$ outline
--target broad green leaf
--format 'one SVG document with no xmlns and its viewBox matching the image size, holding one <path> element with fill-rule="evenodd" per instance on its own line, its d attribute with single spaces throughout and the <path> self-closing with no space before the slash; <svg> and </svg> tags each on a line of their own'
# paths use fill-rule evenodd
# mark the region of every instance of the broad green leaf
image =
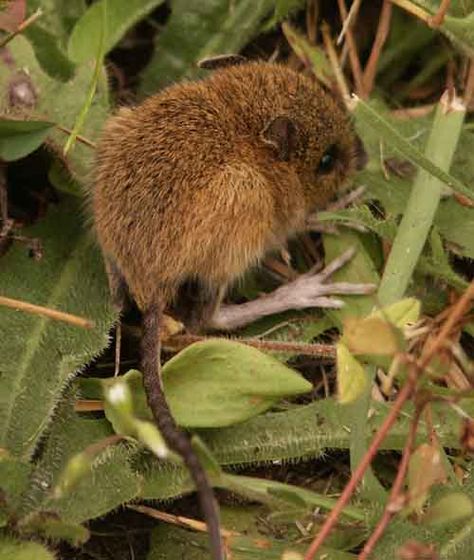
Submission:
<svg viewBox="0 0 474 560">
<path fill-rule="evenodd" d="M 2 510 L 4 506 L 9 513 L 14 513 L 18 507 L 22 495 L 26 490 L 28 486 L 31 469 L 31 465 L 27 463 L 22 462 L 6 453 L 1 453 L 0 458 L 0 491 L 3 497 Z"/>
<path fill-rule="evenodd" d="M 466 518 L 474 516 L 474 505 L 471 498 L 464 493 L 460 492 L 453 492 L 444 496 L 430 506 L 423 516 L 422 523 L 429 525 L 443 525 L 459 521 Z"/>
<path fill-rule="evenodd" d="M 186 348 L 166 363 L 163 369 L 163 381 L 170 407 L 179 424 L 188 427 L 219 427 L 241 422 L 266 410 L 285 397 L 301 394 L 311 390 L 312 385 L 294 371 L 273 358 L 249 346 L 224 339 L 215 339 L 197 343 Z"/>
<path fill-rule="evenodd" d="M 249 346 L 224 339 L 212 339 L 191 345 L 183 350 L 164 365 L 162 374 L 166 395 L 173 415 L 180 426 L 193 427 L 216 427 L 225 426 L 241 422 L 266 410 L 284 398 L 311 391 L 312 385 L 294 371 L 275 359 Z M 139 372 L 131 371 L 122 377 L 130 386 L 133 394 L 135 414 L 141 418 L 151 418 L 151 414 L 148 410 Z"/>
<path fill-rule="evenodd" d="M 155 46 L 155 53 L 142 75 L 140 90 L 141 96 L 147 96 L 168 85 L 184 78 L 191 78 L 207 74 L 198 71 L 196 63 L 203 58 L 224 53 L 238 53 L 259 30 L 262 20 L 274 6 L 274 0 L 238 0 L 231 3 L 227 0 L 172 0 L 171 5 L 172 12 L 164 29 L 159 33 Z"/>
<path fill-rule="evenodd" d="M 3 560 L 55 560 L 55 554 L 44 546 L 38 543 L 25 541 L 19 541 L 3 535 L 0 535 L 0 558 Z"/>
<path fill-rule="evenodd" d="M 44 249 L 44 257 L 38 262 L 30 259 L 24 247 L 17 243 L 2 257 L 0 265 L 0 285 L 5 296 L 57 309 L 92 319 L 96 326 L 89 330 L 6 308 L 0 308 L 0 354 L 2 358 L 2 375 L 0 379 L 0 446 L 8 449 L 14 455 L 25 459 L 31 457 L 67 384 L 77 371 L 103 350 L 109 343 L 108 333 L 116 316 L 110 303 L 107 282 L 101 257 L 90 236 L 82 227 L 82 209 L 74 200 L 66 198 L 57 207 L 51 206 L 46 217 L 33 227 L 24 229 L 22 234 L 41 239 Z"/>
<path fill-rule="evenodd" d="M 107 4 L 107 30 L 104 43 L 105 53 L 109 52 L 120 40 L 131 27 L 163 2 L 163 0 L 129 0 L 125 1 L 109 0 Z M 96 57 L 99 50 L 101 27 L 101 16 L 104 0 L 100 0 L 91 5 L 77 22 L 69 39 L 68 54 L 74 62 L 81 63 Z"/>
<path fill-rule="evenodd" d="M 31 13 L 40 7 L 44 13 L 38 21 L 56 37 L 61 47 L 64 48 L 75 24 L 87 8 L 87 0 L 28 0 L 28 8 Z"/>
<path fill-rule="evenodd" d="M 358 399 L 363 394 L 367 387 L 368 383 L 368 378 L 363 366 L 356 358 L 354 358 L 345 344 L 339 342 L 337 345 L 337 369 L 338 391 L 338 399 L 341 404 L 348 404 Z"/>
<path fill-rule="evenodd" d="M 37 149 L 44 141 L 53 127 L 54 123 L 43 121 L 26 120 L 26 121 L 6 119 L 4 118 L 0 120 L 0 157 L 6 161 L 13 161 L 24 157 Z"/>
</svg>

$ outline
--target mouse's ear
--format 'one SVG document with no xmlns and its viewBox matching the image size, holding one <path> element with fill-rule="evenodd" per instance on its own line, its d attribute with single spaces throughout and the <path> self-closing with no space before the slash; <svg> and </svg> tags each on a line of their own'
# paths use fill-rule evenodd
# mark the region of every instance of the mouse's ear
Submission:
<svg viewBox="0 0 474 560">
<path fill-rule="evenodd" d="M 277 116 L 269 122 L 263 130 L 261 136 L 264 142 L 274 147 L 280 160 L 285 161 L 289 161 L 291 154 L 296 146 L 297 138 L 297 126 L 293 120 L 287 116 Z"/>
<path fill-rule="evenodd" d="M 244 56 L 237 54 L 223 54 L 221 55 L 217 55 L 212 57 L 208 57 L 197 62 L 197 66 L 202 69 L 213 70 L 233 66 L 242 64 L 248 61 Z"/>
</svg>

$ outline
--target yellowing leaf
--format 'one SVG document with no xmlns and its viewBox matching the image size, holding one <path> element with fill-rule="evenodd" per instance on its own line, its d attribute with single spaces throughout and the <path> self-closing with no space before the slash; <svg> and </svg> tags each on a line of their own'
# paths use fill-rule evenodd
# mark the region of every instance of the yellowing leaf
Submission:
<svg viewBox="0 0 474 560">
<path fill-rule="evenodd" d="M 354 401 L 365 391 L 368 381 L 364 368 L 360 362 L 353 357 L 346 345 L 341 342 L 337 344 L 337 369 L 338 391 L 338 396 L 340 404 L 346 404 Z"/>
<path fill-rule="evenodd" d="M 414 323 L 419 319 L 421 308 L 420 302 L 414 298 L 405 298 L 380 310 L 378 310 L 371 314 L 371 317 L 377 318 L 382 318 L 390 322 L 398 328 L 402 329 L 408 325 L 406 324 Z"/>
<path fill-rule="evenodd" d="M 344 342 L 352 353 L 359 354 L 392 355 L 401 350 L 403 346 L 403 340 L 401 334 L 395 326 L 381 318 L 370 316 L 364 319 L 352 318 L 345 319 L 344 324 Z"/>
<path fill-rule="evenodd" d="M 417 511 L 422 508 L 428 496 L 429 489 L 436 483 L 445 482 L 446 476 L 439 448 L 435 445 L 424 443 L 419 446 L 411 456 L 408 468 L 408 482 L 409 498 L 408 507 L 410 511 Z"/>
</svg>

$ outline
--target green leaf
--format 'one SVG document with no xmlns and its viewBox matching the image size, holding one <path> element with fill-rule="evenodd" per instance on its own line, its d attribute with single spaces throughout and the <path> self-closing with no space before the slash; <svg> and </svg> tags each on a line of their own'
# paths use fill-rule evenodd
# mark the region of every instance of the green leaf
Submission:
<svg viewBox="0 0 474 560">
<path fill-rule="evenodd" d="M 348 404 L 358 399 L 364 392 L 368 384 L 368 378 L 363 366 L 357 359 L 353 357 L 346 345 L 341 342 L 337 344 L 337 369 L 338 391 L 338 399 L 341 404 Z"/>
<path fill-rule="evenodd" d="M 381 318 L 370 316 L 364 319 L 352 318 L 347 318 L 344 323 L 344 332 L 343 341 L 351 353 L 358 354 L 389 355 L 393 355 L 402 350 L 404 341 L 402 334 L 395 326 Z"/>
<path fill-rule="evenodd" d="M 55 126 L 53 122 L 28 120 L 24 121 L 1 118 L 0 121 L 0 157 L 6 161 L 13 161 L 24 157 L 37 149 L 43 143 L 51 129 Z"/>
<path fill-rule="evenodd" d="M 107 3 L 107 30 L 104 40 L 104 54 L 108 53 L 120 40 L 131 27 L 163 2 L 163 0 L 129 0 L 120 2 L 113 0 Z M 99 50 L 101 30 L 101 15 L 105 0 L 100 0 L 91 5 L 77 22 L 69 39 L 68 50 L 69 57 L 76 63 L 81 63 L 96 57 Z"/>
<path fill-rule="evenodd" d="M 76 68 L 74 77 L 65 83 L 52 78 L 42 70 L 36 59 L 33 48 L 26 38 L 22 36 L 18 36 L 8 44 L 9 54 L 12 60 L 11 64 L 1 66 L 0 77 L 0 114 L 8 114 L 10 110 L 8 102 L 8 91 L 11 84 L 18 79 L 19 69 L 28 68 L 28 78 L 35 92 L 36 105 L 26 112 L 26 116 L 32 120 L 36 120 L 40 117 L 72 130 L 77 116 L 83 106 L 94 70 L 94 65 L 87 63 Z M 87 115 L 81 134 L 92 141 L 96 139 L 108 114 L 108 85 L 104 73 L 102 73 L 92 105 Z M 67 169 L 83 186 L 90 175 L 90 166 L 93 153 L 90 146 L 78 143 L 68 157 L 67 162 Z M 59 151 L 65 143 L 67 135 L 58 129 L 50 131 L 49 141 Z"/>
<path fill-rule="evenodd" d="M 194 344 L 186 348 L 166 363 L 163 369 L 163 381 L 168 401 L 174 416 L 180 425 L 188 427 L 213 427 L 226 426 L 241 422 L 266 410 L 285 397 L 297 395 L 310 391 L 313 386 L 295 372 L 275 359 L 249 346 L 224 339 L 212 339 Z"/>
<path fill-rule="evenodd" d="M 55 560 L 55 554 L 42 545 L 34 542 L 23 542 L 15 540 L 5 536 L 0 535 L 0 557 L 4 560 Z"/>
<path fill-rule="evenodd" d="M 276 481 L 226 473 L 221 477 L 220 486 L 229 490 L 240 493 L 252 499 L 264 499 L 273 496 L 292 505 L 301 508 L 302 506 L 309 509 L 320 508 L 327 510 L 331 510 L 335 506 L 337 499 L 328 497 L 293 485 L 287 484 Z M 361 521 L 365 521 L 365 514 L 363 510 L 352 506 L 346 506 L 342 512 L 343 518 Z"/>
<path fill-rule="evenodd" d="M 38 61 L 42 68 L 53 78 L 63 81 L 68 81 L 73 77 L 74 71 L 74 65 L 67 57 L 63 50 L 59 47 L 57 38 L 48 30 L 37 24 L 33 26 L 29 27 L 24 31 L 24 35 L 31 41 Z"/>
<path fill-rule="evenodd" d="M 30 535 L 37 538 L 39 535 L 52 541 L 67 541 L 73 546 L 77 547 L 87 541 L 90 535 L 88 530 L 81 525 L 65 522 L 57 518 L 54 514 L 46 513 L 40 513 L 27 518 L 27 523 L 21 525 L 20 530 L 22 535 Z"/>
<path fill-rule="evenodd" d="M 464 493 L 460 492 L 453 492 L 444 496 L 428 508 L 423 517 L 422 522 L 427 525 L 436 526 L 453 523 L 474 516 L 474 505 L 471 498 Z"/>
<path fill-rule="evenodd" d="M 390 143 L 407 159 L 414 164 L 420 167 L 437 179 L 457 192 L 466 196 L 470 199 L 474 201 L 474 191 L 465 186 L 463 183 L 441 168 L 403 137 L 399 133 L 375 108 L 358 98 L 357 99 L 354 114 L 359 121 L 370 127 L 375 131 L 386 141 Z"/>
<path fill-rule="evenodd" d="M 227 0 L 173 0 L 171 4 L 172 12 L 165 27 L 160 33 L 155 45 L 155 52 L 149 64 L 142 75 L 140 90 L 141 96 L 147 96 L 168 85 L 184 78 L 193 78 L 207 74 L 198 70 L 196 64 L 200 60 L 210 56 L 226 53 L 237 53 L 259 31 L 261 22 L 274 6 L 274 0 L 241 0 L 231 3 Z"/>
<path fill-rule="evenodd" d="M 285 397 L 297 395 L 310 391 L 313 386 L 298 374 L 274 358 L 246 345 L 223 339 L 212 339 L 191 345 L 179 353 L 165 364 L 162 374 L 166 394 L 172 413 L 179 425 L 189 427 L 215 427 L 226 426 L 241 422 L 266 410 Z M 139 371 L 132 370 L 121 378 L 130 386 L 133 397 L 133 410 L 139 418 L 152 419 L 151 413 L 148 409 Z"/>
<path fill-rule="evenodd" d="M 18 508 L 21 497 L 28 487 L 31 465 L 27 463 L 22 462 L 15 458 L 8 455 L 8 453 L 3 452 L 0 456 L 0 489 L 5 507 L 10 512 L 15 513 L 15 510 Z"/>
<path fill-rule="evenodd" d="M 0 446 L 8 448 L 13 455 L 26 459 L 30 457 L 48 424 L 65 387 L 77 371 L 105 348 L 109 343 L 108 333 L 116 315 L 110 303 L 108 287 L 101 256 L 81 224 L 82 209 L 74 200 L 66 198 L 56 207 L 51 206 L 46 217 L 36 225 L 23 231 L 24 235 L 38 238 L 43 242 L 44 256 L 39 262 L 30 259 L 22 244 L 14 245 L 2 259 L 0 281 L 3 295 L 93 319 L 95 327 L 89 330 L 6 308 L 0 308 L 0 354 L 2 358 L 2 374 L 0 378 Z"/>
<path fill-rule="evenodd" d="M 139 495 L 142 477 L 131 469 L 130 461 L 136 450 L 130 445 L 116 444 L 101 451 L 92 462 L 88 471 L 78 480 L 72 492 L 64 492 L 62 496 L 55 498 L 51 491 L 57 486 L 70 459 L 91 445 L 102 441 L 113 433 L 109 423 L 103 419 L 98 420 L 82 417 L 73 411 L 73 400 L 70 394 L 66 394 L 55 415 L 53 423 L 45 438 L 45 443 L 40 459 L 35 467 L 29 491 L 25 495 L 22 505 L 21 513 L 28 518 L 33 512 L 37 514 L 46 511 L 54 511 L 63 523 L 77 524 L 105 514 Z"/>
<path fill-rule="evenodd" d="M 398 328 L 403 329 L 408 325 L 417 322 L 420 316 L 421 308 L 421 302 L 413 298 L 405 298 L 401 300 L 385 307 L 372 313 L 370 317 L 378 318 L 382 318 L 388 321 Z"/>
</svg>

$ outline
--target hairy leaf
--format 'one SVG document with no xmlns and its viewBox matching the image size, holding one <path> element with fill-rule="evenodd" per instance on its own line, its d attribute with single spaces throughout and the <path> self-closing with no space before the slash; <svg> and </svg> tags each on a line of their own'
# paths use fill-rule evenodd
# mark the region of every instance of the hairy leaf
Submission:
<svg viewBox="0 0 474 560">
<path fill-rule="evenodd" d="M 6 308 L 0 308 L 0 354 L 2 358 L 2 375 L 0 379 L 0 445 L 18 457 L 27 458 L 31 456 L 49 421 L 65 386 L 78 370 L 108 345 L 108 333 L 115 316 L 109 301 L 108 289 L 101 258 L 91 239 L 81 226 L 80 208 L 72 199 L 65 199 L 59 206 L 51 207 L 46 218 L 35 226 L 24 230 L 24 234 L 41 239 L 44 247 L 44 256 L 38 263 L 30 259 L 22 245 L 16 245 L 1 259 L 0 282 L 4 295 L 36 304 L 57 309 L 92 319 L 95 323 L 95 328 L 88 330 Z"/>
</svg>

